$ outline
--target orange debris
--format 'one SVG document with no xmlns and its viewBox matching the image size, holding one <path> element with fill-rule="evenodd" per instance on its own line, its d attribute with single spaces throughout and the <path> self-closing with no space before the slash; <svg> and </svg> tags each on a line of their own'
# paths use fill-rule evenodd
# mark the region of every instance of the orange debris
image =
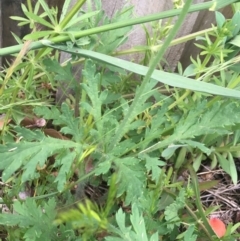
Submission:
<svg viewBox="0 0 240 241">
<path fill-rule="evenodd" d="M 220 219 L 216 218 L 210 218 L 209 223 L 216 235 L 220 238 L 224 236 L 226 232 L 226 228 L 225 225 Z"/>
</svg>

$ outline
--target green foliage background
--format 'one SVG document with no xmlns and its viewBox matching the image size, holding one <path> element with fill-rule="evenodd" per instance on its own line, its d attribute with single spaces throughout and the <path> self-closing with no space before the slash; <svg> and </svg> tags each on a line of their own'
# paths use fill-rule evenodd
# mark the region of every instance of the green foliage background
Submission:
<svg viewBox="0 0 240 241">
<path fill-rule="evenodd" d="M 218 240 L 206 218 L 216 207 L 205 207 L 201 204 L 200 191 L 201 187 L 196 174 L 200 169 L 201 164 L 206 161 L 211 168 L 222 168 L 231 178 L 233 184 L 238 185 L 238 173 L 234 159 L 239 157 L 239 128 L 240 123 L 239 88 L 239 47 L 240 15 L 235 1 L 214 1 L 193 5 L 191 0 L 175 2 L 175 9 L 154 15 L 131 20 L 131 8 L 126 8 L 119 12 L 110 20 L 104 15 L 100 1 L 95 1 L 96 8 L 93 12 L 89 3 L 87 11 L 79 11 L 85 1 L 79 1 L 65 17 L 65 12 L 70 1 L 65 1 L 65 7 L 59 22 L 56 17 L 57 11 L 48 7 L 44 0 L 39 0 L 33 8 L 30 0 L 22 8 L 27 18 L 13 17 L 21 25 L 29 24 L 33 31 L 22 40 L 16 38 L 20 45 L 0 50 L 0 55 L 19 52 L 26 40 L 31 40 L 28 53 L 19 53 L 15 61 L 1 73 L 0 106 L 2 126 L 0 152 L 0 169 L 2 173 L 2 195 L 1 202 L 10 210 L 0 213 L 0 229 L 7 240 L 144 240 L 188 240 Z M 191 58 L 192 64 L 183 70 L 180 62 L 178 66 L 178 73 L 168 73 L 162 70 L 160 64 L 168 47 L 180 41 L 174 38 L 186 16 L 190 12 L 206 9 L 215 10 L 231 3 L 235 11 L 233 18 L 227 21 L 221 13 L 216 12 L 217 25 L 204 35 L 196 33 L 196 46 L 201 50 L 196 59 Z M 134 24 L 163 19 L 169 18 L 160 39 L 155 39 L 152 46 L 135 47 L 127 53 L 147 51 L 144 61 L 146 66 L 117 58 L 112 56 L 118 47 L 127 40 L 126 36 Z M 81 196 L 79 200 L 72 192 L 75 187 L 79 188 L 90 185 L 96 193 L 105 184 L 107 191 L 96 201 Z M 60 85 L 75 89 L 75 95 L 68 95 L 66 100 L 60 106 L 55 104 L 49 93 L 58 89 Z M 44 119 L 48 127 L 36 128 L 21 125 L 23 118 L 36 116 Z M 226 234 L 226 240 L 234 240 L 238 235 L 233 233 L 239 225 L 229 224 Z M 73 74 L 72 67 L 78 65 L 83 67 L 81 81 Z M 72 56 L 66 63 L 60 64 L 58 60 L 62 50 Z M 184 171 L 188 172 L 187 181 L 179 179 Z M 49 136 L 47 130 L 50 125 L 56 136 Z M 39 24 L 50 29 L 42 31 L 36 29 Z M 177 23 L 173 27 L 172 16 L 179 16 Z M 29 192 L 26 199 L 21 199 L 19 194 Z M 209 182 L 205 188 L 211 188 L 216 182 Z M 38 14 L 40 6 L 45 10 L 42 14 Z M 43 88 L 44 84 L 49 84 L 51 88 Z M 154 36 L 160 30 L 155 28 Z M 43 17 L 49 16 L 49 22 Z M 185 36 L 185 41 L 189 40 L 189 36 Z M 159 41 L 165 41 L 159 47 Z M 136 73 L 140 81 L 135 80 Z M 148 51 L 152 48 L 158 51 Z"/>
</svg>

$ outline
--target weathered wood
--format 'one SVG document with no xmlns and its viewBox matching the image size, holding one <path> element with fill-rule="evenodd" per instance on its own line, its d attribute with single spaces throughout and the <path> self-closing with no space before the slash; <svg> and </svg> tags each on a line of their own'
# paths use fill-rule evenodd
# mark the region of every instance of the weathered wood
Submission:
<svg viewBox="0 0 240 241">
<path fill-rule="evenodd" d="M 139 17 L 148 15 L 164 11 L 164 10 L 168 10 L 173 8 L 173 6 L 172 1 L 167 1 L 145 0 L 130 0 L 126 1 L 120 0 L 112 1 L 106 0 L 101 1 L 103 5 L 103 9 L 110 18 L 118 11 L 123 8 L 126 4 L 134 7 L 133 12 L 133 17 Z M 146 35 L 144 29 L 142 25 L 136 25 L 133 29 L 129 34 L 127 42 L 123 44 L 120 48 L 120 50 L 129 49 L 133 48 L 134 46 L 138 46 L 145 45 L 146 43 Z M 126 56 L 123 58 L 137 62 L 139 62 L 143 59 L 144 55 L 145 54 L 133 54 Z M 151 32 L 149 23 L 148 23 L 146 24 L 145 24 L 150 32 Z"/>
<path fill-rule="evenodd" d="M 21 27 L 17 26 L 16 21 L 10 19 L 9 17 L 14 15 L 23 17 L 23 13 L 21 9 L 21 4 L 24 1 L 20 0 L 1 0 L 1 10 L 2 8 L 1 14 L 1 18 L 2 26 L 1 30 L 2 36 L 1 47 L 5 47 L 13 45 L 16 45 L 17 43 L 13 37 L 12 32 L 14 33 L 21 38 L 28 32 L 28 28 L 25 26 Z M 10 61 L 10 57 L 9 56 L 5 56 L 4 58 L 3 56 L 3 64 L 6 64 L 6 61 Z"/>
<path fill-rule="evenodd" d="M 16 42 L 10 33 L 13 32 L 22 38 L 30 30 L 25 27 L 19 27 L 16 25 L 16 21 L 9 19 L 9 16 L 15 15 L 23 16 L 23 14 L 20 6 L 23 1 L 24 4 L 26 0 L 0 0 L 2 12 L 1 20 L 2 26 L 2 37 L 1 46 L 4 47 L 16 44 Z M 112 1 L 106 0 L 102 0 L 102 5 L 104 10 L 109 17 L 112 17 L 116 11 L 121 10 L 126 3 L 134 6 L 134 17 L 142 16 L 170 9 L 172 8 L 172 1 L 141 0 L 118 0 Z M 186 20 L 178 34 L 178 37 L 186 35 L 190 33 L 205 29 L 215 23 L 215 17 L 214 12 L 209 12 L 208 10 L 189 14 Z M 170 48 L 164 57 L 173 71 L 176 66 L 178 61 L 180 61 L 184 67 L 188 65 L 190 55 L 195 56 L 198 52 L 192 41 Z M 145 33 L 141 25 L 139 25 L 134 27 L 133 31 L 129 35 L 129 39 L 120 49 L 129 49 L 135 46 L 144 45 L 146 41 L 145 37 Z M 47 0 L 46 2 L 51 6 L 58 6 L 59 12 L 60 14 L 64 0 Z M 129 59 L 138 62 L 142 59 L 143 55 L 141 54 L 135 54 L 126 57 Z M 232 13 L 230 7 L 221 10 L 227 17 L 231 17 Z M 199 3 L 204 2 L 204 0 L 194 0 L 194 3 Z M 147 24 L 148 28 L 149 24 Z"/>
<path fill-rule="evenodd" d="M 202 11 L 197 13 L 197 16 L 195 21 L 191 32 L 195 32 L 203 30 L 209 28 L 214 24 L 216 23 L 215 16 L 215 12 L 211 11 Z M 181 55 L 179 59 L 185 69 L 190 63 L 190 57 L 191 55 L 195 59 L 198 53 L 199 53 L 199 49 L 195 47 L 194 43 L 197 41 L 193 40 L 192 41 L 188 41 L 182 48 Z M 225 17 L 227 19 L 232 18 L 233 14 L 231 6 L 227 6 L 220 11 Z M 176 53 L 175 49 L 173 48 L 171 49 L 171 53 L 174 57 L 174 53 Z M 177 62 L 175 65 L 176 66 Z"/>
<path fill-rule="evenodd" d="M 12 34 L 13 33 L 14 33 L 21 38 L 22 38 L 31 31 L 30 30 L 27 25 L 25 25 L 21 27 L 17 26 L 17 22 L 9 18 L 12 16 L 17 16 L 24 17 L 24 12 L 23 14 L 21 7 L 21 3 L 26 4 L 26 0 L 0 0 L 0 10 L 1 15 L 0 16 L 1 24 L 0 33 L 1 41 L 0 46 L 2 47 L 6 47 L 10 46 L 18 44 L 17 43 Z M 47 2 L 49 6 L 58 7 L 59 11 L 58 12 L 58 17 L 59 17 L 61 13 L 64 0 L 49 0 L 45 1 Z M 10 56 L 6 56 L 4 57 L 3 58 L 3 63 L 1 64 L 5 65 L 11 58 Z M 34 5 L 35 0 L 31 2 Z"/>
</svg>

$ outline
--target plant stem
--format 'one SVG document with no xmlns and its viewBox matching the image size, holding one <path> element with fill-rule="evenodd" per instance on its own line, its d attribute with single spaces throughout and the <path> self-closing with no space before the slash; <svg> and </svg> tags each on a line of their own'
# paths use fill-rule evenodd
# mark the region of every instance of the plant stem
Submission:
<svg viewBox="0 0 240 241">
<path fill-rule="evenodd" d="M 208 236 L 208 240 L 213 240 L 212 235 L 214 235 L 214 233 L 205 216 L 205 215 L 200 198 L 200 194 L 199 187 L 198 178 L 192 166 L 193 165 L 188 165 L 188 170 L 189 170 L 192 181 L 193 187 L 195 193 L 196 203 L 197 209 L 198 207 L 199 214 L 201 217 L 203 221 L 204 226 L 205 226 L 204 230 L 207 236 Z"/>
<path fill-rule="evenodd" d="M 206 67 L 210 60 L 212 55 L 212 53 L 208 53 L 205 57 L 201 65 L 201 70 L 199 70 L 199 71 L 196 75 L 195 79 L 199 79 L 201 75 L 202 71 L 202 70 L 206 70 L 208 68 Z M 178 99 L 172 104 L 169 106 L 169 110 L 170 110 L 180 103 L 192 93 L 192 91 L 190 90 L 185 90 L 185 93 Z M 221 40 L 218 36 L 217 38 L 213 44 L 212 44 L 211 48 L 214 50 L 217 46 L 217 45 Z M 196 97 L 196 94 L 194 94 L 193 97 L 194 101 Z M 216 26 L 215 29 L 217 29 Z"/>
<path fill-rule="evenodd" d="M 112 139 L 112 141 L 110 145 L 110 149 L 114 148 L 114 147 L 121 139 L 125 133 L 128 127 L 129 123 L 133 120 L 135 111 L 135 109 L 142 95 L 146 85 L 150 79 L 156 67 L 161 60 L 169 45 L 176 35 L 184 20 L 187 14 L 193 0 L 187 0 L 179 16 L 178 20 L 170 32 L 166 39 L 161 48 L 154 59 L 150 62 L 150 65 L 141 85 L 138 90 L 134 99 L 125 117 L 121 123 L 115 134 Z"/>
<path fill-rule="evenodd" d="M 31 12 L 32 13 L 33 12 L 31 0 L 27 0 L 27 5 L 30 13 Z"/>
<path fill-rule="evenodd" d="M 213 27 L 205 30 L 200 31 L 175 39 L 171 42 L 169 46 L 175 46 L 175 45 L 187 42 L 187 41 L 195 39 L 198 36 L 202 36 L 206 34 L 206 33 L 210 33 L 217 29 L 217 27 Z M 144 52 L 149 50 L 154 51 L 158 51 L 162 46 L 162 44 L 154 46 L 141 46 L 141 48 L 139 47 L 136 48 L 134 47 L 131 49 L 121 51 L 117 51 L 112 53 L 113 56 L 119 56 L 128 54 Z"/>
<path fill-rule="evenodd" d="M 69 22 L 73 17 L 79 10 L 86 1 L 87 0 L 79 0 L 81 1 L 77 1 L 77 2 L 71 10 L 72 11 L 69 11 L 65 18 L 64 18 L 62 22 L 60 22 L 60 28 L 63 29 L 64 29 L 64 28 Z"/>
<path fill-rule="evenodd" d="M 126 20 L 116 23 L 109 24 L 94 28 L 74 33 L 74 39 L 78 39 L 82 37 L 91 35 L 116 29 L 143 23 L 154 21 L 161 19 L 169 18 L 170 17 L 177 16 L 181 13 L 181 9 L 173 9 L 175 10 L 170 10 L 159 13 L 146 16 L 128 20 Z M 189 8 L 188 13 L 199 11 L 211 8 L 216 3 L 215 9 L 216 10 L 223 7 L 228 5 L 237 1 L 238 0 L 232 0 L 224 1 L 223 0 L 216 2 L 217 1 L 212 1 L 193 5 Z M 5 48 L 0 49 L 0 56 L 3 56 L 11 54 L 18 53 L 22 49 L 23 45 L 17 45 Z M 58 36 L 48 40 L 51 42 L 57 43 L 69 41 L 70 39 L 69 34 Z M 29 50 L 39 49 L 45 47 L 42 41 L 44 40 L 34 42 L 30 44 Z M 62 20 L 62 27 L 67 23 L 67 20 Z M 83 0 L 77 4 L 81 4 Z M 68 19 L 71 16 L 69 15 Z"/>
</svg>

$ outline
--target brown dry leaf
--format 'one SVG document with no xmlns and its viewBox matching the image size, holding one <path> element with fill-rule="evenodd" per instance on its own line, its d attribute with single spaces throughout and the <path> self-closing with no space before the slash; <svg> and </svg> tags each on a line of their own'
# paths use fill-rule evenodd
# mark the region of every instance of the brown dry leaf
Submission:
<svg viewBox="0 0 240 241">
<path fill-rule="evenodd" d="M 26 117 L 21 121 L 20 125 L 25 127 L 30 126 L 35 124 L 33 123 L 35 123 L 33 118 L 27 117 Z"/>
<path fill-rule="evenodd" d="M 93 162 L 91 158 L 88 158 L 85 165 L 85 172 L 88 173 L 92 171 L 94 167 Z"/>
<path fill-rule="evenodd" d="M 40 128 L 45 126 L 47 122 L 46 121 L 45 119 L 36 117 L 35 116 L 31 118 L 30 117 L 26 117 L 22 120 L 20 124 L 22 125 L 20 126 L 23 126 L 27 128 L 39 127 Z"/>
<path fill-rule="evenodd" d="M 64 136 L 59 132 L 54 129 L 48 128 L 50 129 L 44 129 L 44 131 L 45 135 L 55 138 L 65 140 L 69 140 L 68 138 Z"/>
</svg>

